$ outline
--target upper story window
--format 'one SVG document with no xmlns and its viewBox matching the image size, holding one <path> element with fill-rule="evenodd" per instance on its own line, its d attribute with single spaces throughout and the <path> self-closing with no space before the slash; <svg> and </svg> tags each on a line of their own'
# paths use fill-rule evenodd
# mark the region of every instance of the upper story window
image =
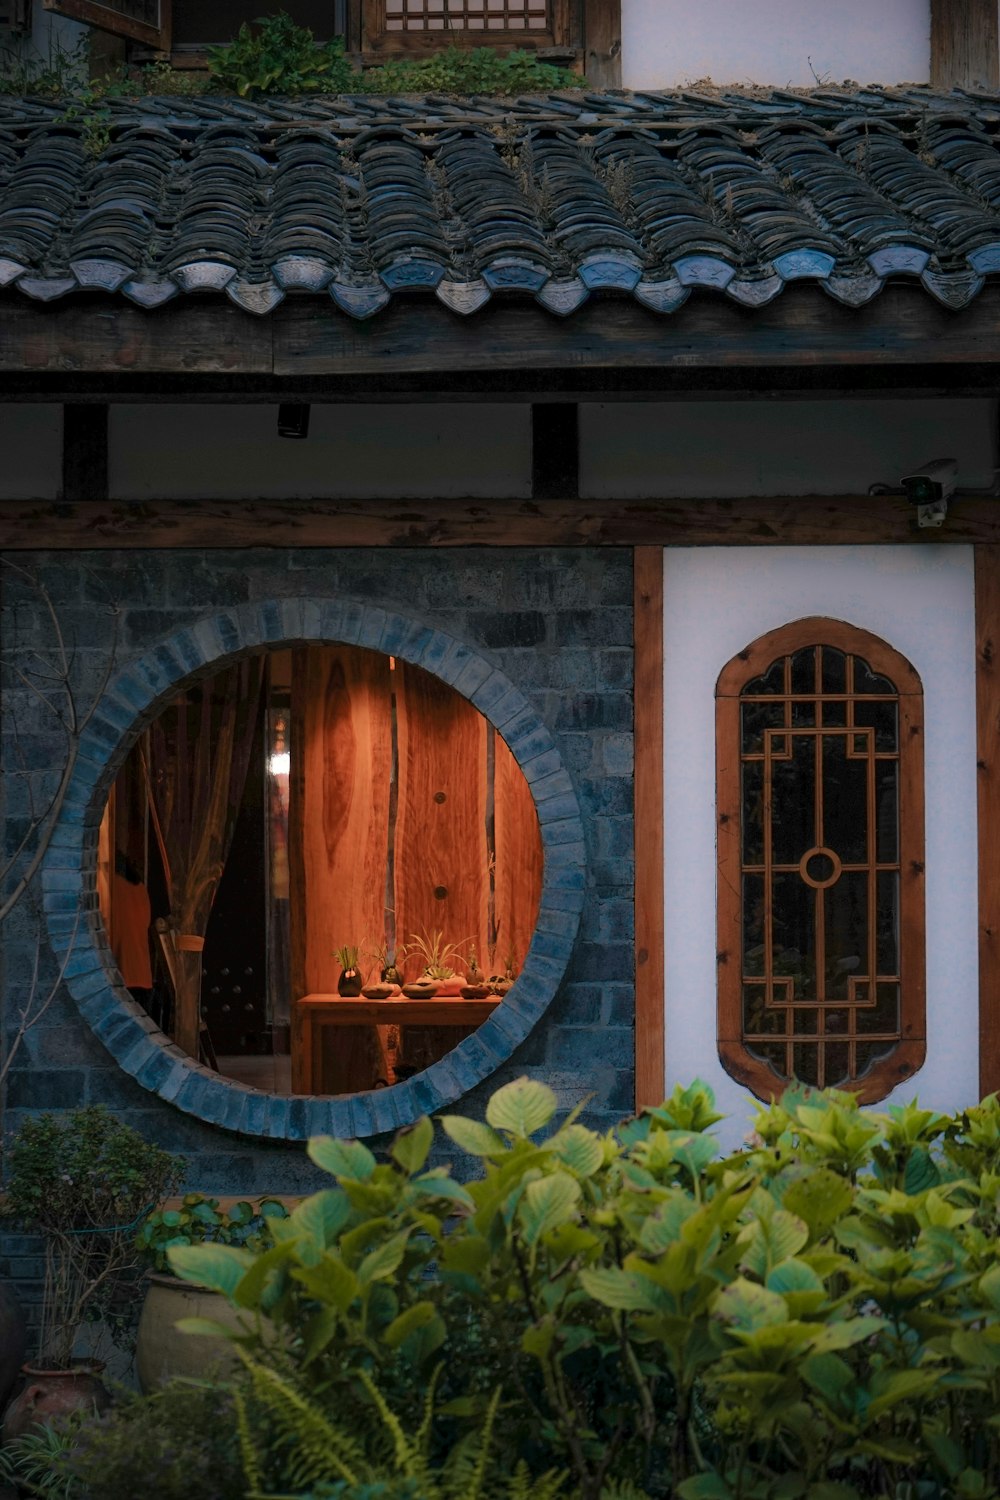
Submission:
<svg viewBox="0 0 1000 1500">
<path fill-rule="evenodd" d="M 919 677 L 907 661 L 884 642 L 841 621 L 807 618 L 759 638 L 725 667 L 717 685 L 718 941 L 719 1051 L 726 1070 L 763 1098 L 779 1094 L 788 1081 L 855 1090 L 866 1103 L 877 1100 L 916 1071 L 924 1057 L 923 698 Z"/>
<path fill-rule="evenodd" d="M 138 0 L 45 0 L 46 7 L 146 46 L 180 56 L 202 53 L 206 47 L 231 41 L 243 24 L 282 9 L 297 25 L 309 28 L 320 42 L 343 35 L 348 53 L 372 63 L 396 56 L 457 46 L 541 49 L 565 62 L 582 53 L 584 9 L 592 0 L 279 0 Z"/>
</svg>

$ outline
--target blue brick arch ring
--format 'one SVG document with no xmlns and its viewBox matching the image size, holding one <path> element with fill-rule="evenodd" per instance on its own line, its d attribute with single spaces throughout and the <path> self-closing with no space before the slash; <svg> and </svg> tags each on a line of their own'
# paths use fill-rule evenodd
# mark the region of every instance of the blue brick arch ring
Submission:
<svg viewBox="0 0 1000 1500">
<path fill-rule="evenodd" d="M 298 1140 L 317 1134 L 364 1138 L 393 1130 L 460 1098 L 505 1062 L 544 1014 L 566 970 L 580 923 L 586 878 L 583 832 L 577 797 L 549 730 L 519 689 L 483 656 L 453 636 L 403 615 L 350 599 L 298 598 L 247 605 L 219 612 L 173 634 L 123 668 L 109 684 L 82 737 L 71 780 L 41 871 L 46 927 L 66 985 L 84 1018 L 120 1066 L 145 1088 L 182 1111 L 243 1136 Z M 111 786 L 131 746 L 182 682 L 212 673 L 255 649 L 311 643 L 354 644 L 400 657 L 434 674 L 468 699 L 503 736 L 529 784 L 540 826 L 545 868 L 538 919 L 521 975 L 487 1020 L 436 1064 L 393 1087 L 342 1097 L 272 1095 L 219 1076 L 174 1045 L 132 999 L 117 972 L 97 903 L 97 832 Z"/>
</svg>

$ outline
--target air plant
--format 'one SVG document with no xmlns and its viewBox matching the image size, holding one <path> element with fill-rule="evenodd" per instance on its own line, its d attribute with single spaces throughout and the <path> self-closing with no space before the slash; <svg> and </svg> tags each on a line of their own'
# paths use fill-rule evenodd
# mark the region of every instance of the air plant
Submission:
<svg viewBox="0 0 1000 1500">
<path fill-rule="evenodd" d="M 455 970 L 451 960 L 461 963 L 466 962 L 462 946 L 471 939 L 463 939 L 460 944 L 445 943 L 442 929 L 410 934 L 410 941 L 400 949 L 400 957 L 407 958 L 415 954 L 423 960 L 423 974 L 438 981 L 453 978 Z"/>
</svg>

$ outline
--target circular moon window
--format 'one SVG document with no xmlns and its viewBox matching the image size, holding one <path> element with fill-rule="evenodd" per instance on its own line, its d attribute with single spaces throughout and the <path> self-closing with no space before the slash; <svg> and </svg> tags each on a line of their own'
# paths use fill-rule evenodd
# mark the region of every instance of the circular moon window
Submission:
<svg viewBox="0 0 1000 1500">
<path fill-rule="evenodd" d="M 360 647 L 310 645 L 257 654 L 181 688 L 132 750 L 110 793 L 101 828 L 98 887 L 105 926 L 124 982 L 166 1035 L 221 1075 L 274 1093 L 340 1095 L 393 1085 L 433 1064 L 486 1019 L 519 972 L 535 928 L 542 885 L 542 846 L 531 791 L 504 741 L 465 697 L 417 666 Z"/>
</svg>

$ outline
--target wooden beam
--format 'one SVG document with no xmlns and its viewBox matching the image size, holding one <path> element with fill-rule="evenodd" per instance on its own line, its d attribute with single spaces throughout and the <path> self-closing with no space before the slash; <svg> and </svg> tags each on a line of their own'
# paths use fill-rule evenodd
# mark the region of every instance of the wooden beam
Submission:
<svg viewBox="0 0 1000 1500">
<path fill-rule="evenodd" d="M 596 90 L 618 89 L 622 86 L 621 52 L 621 0 L 584 0 L 584 70 L 589 87 Z"/>
<path fill-rule="evenodd" d="M 945 90 L 956 88 L 996 90 L 1000 85 L 1000 41 L 997 0 L 931 0 L 931 51 L 930 80 L 933 87 Z"/>
<path fill-rule="evenodd" d="M 104 500 L 108 493 L 108 406 L 101 403 L 65 404 L 63 408 L 62 500 L 74 502 Z"/>
<path fill-rule="evenodd" d="M 1000 1089 L 1000 857 L 1000 640 L 1000 545 L 976 546 L 975 559 L 979 892 L 980 1092 L 983 1097 Z"/>
<path fill-rule="evenodd" d="M 69 511 L 61 504 L 43 501 L 0 501 L 0 550 L 91 548 L 248 547 L 282 545 L 308 547 L 354 547 L 777 545 L 910 543 L 915 546 L 973 542 L 1000 545 L 1000 499 L 955 499 L 942 530 L 917 530 L 914 508 L 898 497 L 857 495 L 704 500 L 576 500 L 528 501 L 503 497 L 445 501 L 401 500 L 171 500 L 80 502 Z"/>
<path fill-rule="evenodd" d="M 658 547 L 636 547 L 634 554 L 634 789 L 635 849 L 635 1089 L 637 1110 L 662 1102 L 665 1087 L 663 902 L 664 895 L 663 768 L 663 550 Z"/>
<path fill-rule="evenodd" d="M 1000 337 L 1000 285 L 989 284 L 967 308 L 952 312 L 938 303 L 919 285 L 890 285 L 862 309 L 846 309 L 815 286 L 795 282 L 769 305 L 752 311 L 715 292 L 697 292 L 673 315 L 656 314 L 626 297 L 596 297 L 566 318 L 555 317 L 533 302 L 495 300 L 480 312 L 462 319 L 432 298 L 398 299 L 371 320 L 358 323 L 321 298 L 290 298 L 267 316 L 253 317 L 220 297 L 184 297 L 152 313 L 116 299 L 82 295 L 37 305 L 16 292 L 0 294 L 0 372 L 31 377 L 130 374 L 212 377 L 220 382 L 264 374 L 277 383 L 354 377 L 447 379 L 453 390 L 468 372 L 530 388 L 534 372 L 595 373 L 611 385 L 624 367 L 696 385 L 700 371 L 810 370 L 959 364 L 994 368 Z"/>
<path fill-rule="evenodd" d="M 574 403 L 548 403 L 531 406 L 531 454 L 532 498 L 536 500 L 575 499 L 579 496 L 579 435 L 578 406 Z"/>
</svg>

